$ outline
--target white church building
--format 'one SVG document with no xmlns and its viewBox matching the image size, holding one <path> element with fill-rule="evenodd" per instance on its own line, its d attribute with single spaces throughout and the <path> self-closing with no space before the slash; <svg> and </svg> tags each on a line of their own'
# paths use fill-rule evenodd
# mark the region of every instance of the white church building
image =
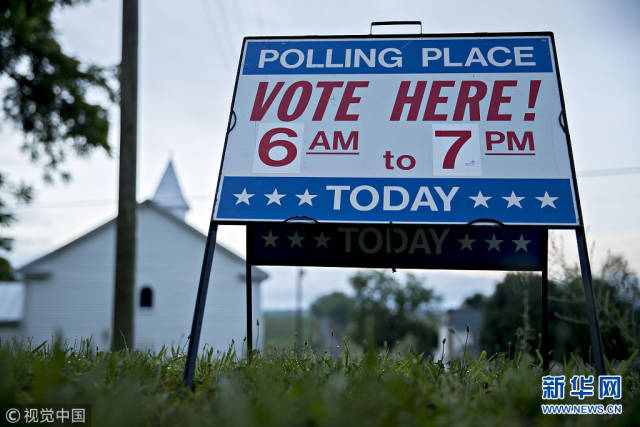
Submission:
<svg viewBox="0 0 640 427">
<path fill-rule="evenodd" d="M 91 337 L 94 346 L 107 350 L 111 342 L 114 289 L 116 221 L 112 219 L 69 243 L 19 268 L 18 272 L 23 284 L 21 293 L 17 284 L 0 284 L 0 337 L 31 337 L 35 345 L 59 335 L 72 344 L 82 338 Z M 204 251 L 206 236 L 185 222 L 185 215 L 189 208 L 180 188 L 172 163 L 170 161 L 153 198 L 139 204 L 135 291 L 135 349 L 158 351 L 164 345 L 185 346 L 189 336 Z M 233 341 L 238 352 L 246 351 L 245 260 L 218 243 L 215 250 L 200 343 L 225 352 Z M 252 278 L 254 348 L 261 348 L 264 335 L 261 308 L 260 282 L 267 278 L 266 273 L 254 267 Z M 11 313 L 2 320 L 2 305 Z M 260 326 L 256 328 L 256 320 L 260 320 Z"/>
</svg>

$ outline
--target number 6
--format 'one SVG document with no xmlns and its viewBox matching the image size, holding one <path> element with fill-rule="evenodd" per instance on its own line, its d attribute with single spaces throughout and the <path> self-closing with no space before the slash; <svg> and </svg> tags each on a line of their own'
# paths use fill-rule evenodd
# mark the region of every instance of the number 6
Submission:
<svg viewBox="0 0 640 427">
<path fill-rule="evenodd" d="M 280 139 L 274 140 L 270 140 L 276 135 L 282 133 L 291 138 L 297 137 L 298 135 L 293 129 L 281 127 L 271 129 L 264 133 L 259 143 L 258 152 L 260 160 L 268 166 L 275 167 L 285 166 L 294 161 L 297 155 L 297 149 L 295 144 L 290 141 Z M 276 147 L 283 147 L 286 151 L 286 155 L 281 160 L 276 160 L 270 157 L 271 150 Z"/>
</svg>

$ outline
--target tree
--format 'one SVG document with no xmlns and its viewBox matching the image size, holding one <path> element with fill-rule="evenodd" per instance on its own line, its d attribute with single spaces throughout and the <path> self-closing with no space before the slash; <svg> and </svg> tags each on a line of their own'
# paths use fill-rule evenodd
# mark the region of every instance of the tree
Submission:
<svg viewBox="0 0 640 427">
<path fill-rule="evenodd" d="M 6 259 L 0 258 L 0 281 L 14 281 L 15 279 L 13 272 L 13 271 L 10 264 Z"/>
<path fill-rule="evenodd" d="M 483 326 L 481 333 L 481 345 L 489 351 L 502 352 L 517 350 L 532 352 L 540 346 L 538 333 L 541 329 L 541 280 L 539 275 L 531 273 L 510 273 L 497 285 L 494 294 L 485 302 Z M 602 333 L 605 355 L 610 359 L 626 359 L 635 349 L 640 348 L 640 311 L 637 302 L 640 295 L 637 275 L 630 270 L 628 263 L 623 257 L 608 254 L 601 270 L 592 278 L 596 296 L 598 316 Z M 591 346 L 584 294 L 580 271 L 577 266 L 564 264 L 556 275 L 555 280 L 549 282 L 549 328 L 552 345 L 551 357 L 560 362 L 571 353 L 576 353 L 588 361 Z"/>
<path fill-rule="evenodd" d="M 109 129 L 107 105 L 115 101 L 116 92 L 111 86 L 113 70 L 90 64 L 84 64 L 76 58 L 65 54 L 55 37 L 51 14 L 56 7 L 68 7 L 87 2 L 85 0 L 3 0 L 0 15 L 0 76 L 8 83 L 3 95 L 3 119 L 13 124 L 24 136 L 22 150 L 29 155 L 30 161 L 43 164 L 43 175 L 46 182 L 52 182 L 56 174 L 65 181 L 70 178 L 69 173 L 59 168 L 70 154 L 85 156 L 95 149 L 100 149 L 110 153 L 110 147 L 107 140 Z M 16 202 L 29 202 L 32 197 L 32 189 L 27 184 L 10 181 L 5 174 L 0 173 L 0 227 L 7 227 L 17 218 L 8 205 L 9 200 Z M 102 103 L 88 101 L 88 94 L 92 89 L 107 95 Z M 0 236 L 0 249 L 11 250 L 11 238 Z"/>
<path fill-rule="evenodd" d="M 341 292 L 335 292 L 319 297 L 311 306 L 311 312 L 316 318 L 329 320 L 331 329 L 339 336 L 343 336 L 352 319 L 354 306 L 354 299 Z"/>
<path fill-rule="evenodd" d="M 487 297 L 481 293 L 477 292 L 472 295 L 466 298 L 463 303 L 463 307 L 475 309 L 479 310 L 483 310 L 485 304 L 487 300 Z"/>
<path fill-rule="evenodd" d="M 439 299 L 432 289 L 425 288 L 421 280 L 410 274 L 406 276 L 406 281 L 404 285 L 400 283 L 391 275 L 384 272 L 370 271 L 362 273 L 358 273 L 349 280 L 356 293 L 352 330 L 350 335 L 358 342 L 364 342 L 367 346 L 379 348 L 386 344 L 391 345 L 411 336 L 416 346 L 415 350 L 422 352 L 431 352 L 437 346 L 437 336 L 436 323 L 433 304 Z"/>
<path fill-rule="evenodd" d="M 626 259 L 622 256 L 608 253 L 600 270 L 594 277 L 593 283 L 597 306 L 597 312 L 602 334 L 605 356 L 610 359 L 627 359 L 633 351 L 640 348 L 640 309 L 637 305 L 640 294 L 638 277 L 630 268 Z M 565 268 L 565 275 L 560 281 L 557 294 L 550 294 L 550 299 L 558 304 L 558 310 L 553 312 L 554 317 L 565 324 L 568 331 L 564 351 L 574 351 L 582 353 L 583 357 L 588 357 L 591 344 L 590 339 L 581 277 L 575 267 Z"/>
<path fill-rule="evenodd" d="M 482 347 L 491 352 L 509 352 L 513 355 L 514 350 L 530 351 L 539 347 L 538 338 L 538 333 L 541 329 L 541 275 L 532 273 L 508 273 L 501 282 L 497 284 L 494 293 L 486 301 L 484 305 L 482 329 L 480 335 L 480 342 Z M 549 295 L 557 294 L 555 282 L 549 281 Z M 549 312 L 553 313 L 559 309 L 555 301 L 549 301 Z M 554 325 L 550 323 L 550 331 L 554 330 Z"/>
</svg>

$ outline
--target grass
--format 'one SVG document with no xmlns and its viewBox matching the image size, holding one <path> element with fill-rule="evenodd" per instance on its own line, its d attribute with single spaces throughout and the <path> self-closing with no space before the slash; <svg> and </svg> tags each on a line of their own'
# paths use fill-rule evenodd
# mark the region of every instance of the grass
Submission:
<svg viewBox="0 0 640 427">
<path fill-rule="evenodd" d="M 625 363 L 609 364 L 609 372 L 623 374 L 623 416 L 549 416 L 541 414 L 541 362 L 526 355 L 519 355 L 512 360 L 501 355 L 488 358 L 484 351 L 478 358 L 454 361 L 447 367 L 440 361 L 414 354 L 368 353 L 354 358 L 346 345 L 342 356 L 335 360 L 324 353 L 284 350 L 252 355 L 251 360 L 240 358 L 231 350 L 220 354 L 206 348 L 197 362 L 194 391 L 183 387 L 182 376 L 185 356 L 180 349 L 163 349 L 159 353 L 123 352 L 97 352 L 88 341 L 73 348 L 59 344 L 34 346 L 27 342 L 0 342 L 0 405 L 70 403 L 91 405 L 92 426 L 200 426 L 204 425 L 237 426 L 253 425 L 270 426 L 319 426 L 354 425 L 379 426 L 402 425 L 450 426 L 481 425 L 503 426 L 520 425 L 637 425 L 640 420 L 640 376 Z M 593 369 L 578 359 L 572 358 L 557 368 L 565 373 L 593 374 Z"/>
</svg>

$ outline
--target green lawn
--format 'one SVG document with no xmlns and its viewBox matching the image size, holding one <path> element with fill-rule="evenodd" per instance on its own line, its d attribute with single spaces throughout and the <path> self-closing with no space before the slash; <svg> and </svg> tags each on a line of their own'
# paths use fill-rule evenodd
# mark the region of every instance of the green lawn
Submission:
<svg viewBox="0 0 640 427">
<path fill-rule="evenodd" d="M 231 351 L 218 356 L 206 350 L 197 363 L 194 392 L 185 388 L 182 381 L 184 354 L 176 350 L 156 354 L 133 352 L 96 352 L 87 342 L 75 349 L 61 346 L 34 348 L 24 343 L 0 342 L 0 405 L 71 403 L 90 405 L 93 426 L 198 426 L 209 425 L 232 426 L 258 425 L 265 426 L 409 426 L 416 425 L 441 426 L 487 425 L 491 426 L 532 425 L 637 425 L 640 421 L 640 376 L 625 363 L 609 366 L 610 372 L 623 374 L 623 416 L 547 416 L 541 414 L 541 370 L 539 361 L 526 356 L 510 360 L 500 356 L 488 358 L 483 354 L 475 360 L 457 361 L 446 367 L 439 361 L 415 355 L 367 354 L 354 360 L 347 347 L 337 360 L 321 353 L 305 352 L 297 353 L 291 349 L 254 355 L 251 361 L 240 359 Z M 572 360 L 557 368 L 557 374 L 592 373 L 592 369 L 578 360 Z M 612 403 L 588 398 L 585 402 Z M 563 402 L 578 402 L 574 397 Z"/>
</svg>

